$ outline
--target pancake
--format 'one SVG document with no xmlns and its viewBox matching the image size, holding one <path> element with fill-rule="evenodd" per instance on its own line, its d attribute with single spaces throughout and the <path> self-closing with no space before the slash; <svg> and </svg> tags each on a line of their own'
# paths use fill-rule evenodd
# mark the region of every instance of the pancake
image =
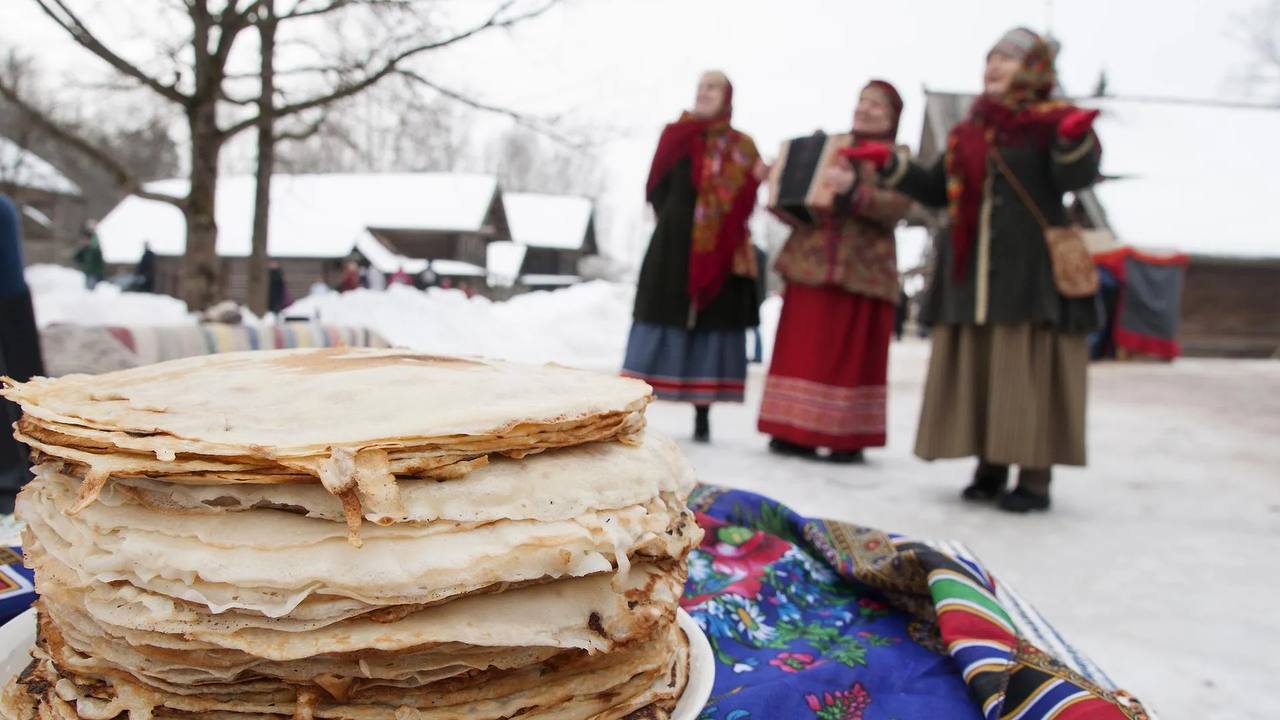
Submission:
<svg viewBox="0 0 1280 720">
<path fill-rule="evenodd" d="M 111 374 L 5 384 L 0 393 L 24 408 L 15 436 L 31 445 L 35 477 L 18 496 L 25 560 L 35 573 L 39 631 L 28 669 L 0 692 L 0 716 L 13 720 L 317 720 L 532 720 L 663 720 L 687 683 L 689 647 L 676 621 L 688 553 L 703 537 L 686 502 L 696 480 L 674 442 L 644 433 L 644 412 L 653 392 L 645 383 L 564 368 L 427 356 L 405 351 L 330 349 L 245 353 L 193 358 Z"/>
</svg>

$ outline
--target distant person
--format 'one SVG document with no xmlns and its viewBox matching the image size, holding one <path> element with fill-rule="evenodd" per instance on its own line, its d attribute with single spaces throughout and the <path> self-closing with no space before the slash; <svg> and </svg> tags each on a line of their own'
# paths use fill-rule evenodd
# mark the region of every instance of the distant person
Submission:
<svg viewBox="0 0 1280 720">
<path fill-rule="evenodd" d="M 268 263 L 268 311 L 278 315 L 291 304 L 291 298 L 287 289 L 284 274 L 279 261 L 271 258 Z"/>
<path fill-rule="evenodd" d="M 412 286 L 413 284 L 413 278 L 405 269 L 402 264 L 391 277 L 389 284 L 398 284 Z"/>
<path fill-rule="evenodd" d="M 896 259 L 895 228 L 910 206 L 910 198 L 883 186 L 870 163 L 860 163 L 857 168 L 842 160 L 824 179 L 839 193 L 834 210 L 814 223 L 796 226 L 774 265 L 787 284 L 758 423 L 759 430 L 771 436 L 770 449 L 777 453 L 815 458 L 819 447 L 829 449 L 828 460 L 841 463 L 862 462 L 865 448 L 883 447 L 886 443 L 887 377 L 890 341 L 894 326 L 895 308 L 901 291 Z M 895 141 L 903 104 L 897 89 L 884 80 L 872 80 L 861 90 L 852 118 L 852 147 Z"/>
<path fill-rule="evenodd" d="M 85 275 L 86 288 L 93 289 L 97 283 L 102 281 L 105 275 L 105 263 L 96 231 L 96 223 L 92 221 L 87 221 L 82 228 L 77 249 L 73 257 L 77 268 Z"/>
<path fill-rule="evenodd" d="M 25 381 L 44 372 L 31 294 L 24 278 L 24 262 L 22 252 L 21 221 L 16 205 L 6 196 L 0 193 L 0 374 L 18 381 Z M 18 419 L 20 411 L 16 404 L 0 399 L 0 479 L 0 512 L 12 513 L 15 494 L 28 479 L 28 458 L 26 449 L 13 438 L 10 425 Z"/>
<path fill-rule="evenodd" d="M 143 251 L 135 272 L 137 276 L 137 287 L 139 292 L 154 293 L 156 286 L 156 269 L 157 257 L 148 243 L 144 243 Z"/>
<path fill-rule="evenodd" d="M 756 283 L 758 273 L 746 222 L 755 206 L 756 190 L 766 170 L 750 137 L 732 127 L 733 86 L 722 72 L 711 71 L 700 77 L 693 109 L 663 129 L 651 167 L 645 194 L 656 215 L 656 224 L 640 272 L 623 374 L 644 380 L 654 387 L 658 398 L 694 404 L 694 441 L 710 441 L 709 411 L 713 402 L 743 402 L 747 365 L 746 330 L 760 323 Z"/>
<path fill-rule="evenodd" d="M 983 94 L 974 103 L 967 117 L 951 130 L 945 156 L 927 168 L 883 147 L 874 156 L 885 163 L 882 172 L 888 183 L 926 205 L 950 208 L 951 234 L 939 243 L 937 268 L 921 308 L 921 318 L 932 326 L 933 342 L 915 454 L 927 460 L 976 456 L 980 463 L 962 497 L 971 501 L 997 501 L 1002 509 L 1014 512 L 1048 509 L 1052 465 L 1085 465 L 1085 412 L 1089 333 L 1099 325 L 1094 298 L 1068 299 L 1057 290 L 1043 226 L 1065 226 L 1069 221 L 1062 194 L 1086 188 L 1098 178 L 1101 148 L 1091 126 L 1098 113 L 1049 98 L 1056 84 L 1053 47 L 1036 33 L 1021 27 L 1005 34 L 987 55 Z M 1019 466 L 1016 489 L 1005 493 L 1010 465 Z"/>
<path fill-rule="evenodd" d="M 337 289 L 342 292 L 346 292 L 358 289 L 362 286 L 360 268 L 358 264 L 355 260 L 347 260 L 344 264 L 342 272 Z"/>
</svg>

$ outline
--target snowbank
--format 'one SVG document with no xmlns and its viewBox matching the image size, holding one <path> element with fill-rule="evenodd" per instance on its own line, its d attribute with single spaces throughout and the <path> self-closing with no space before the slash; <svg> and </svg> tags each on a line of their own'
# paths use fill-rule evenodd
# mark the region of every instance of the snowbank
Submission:
<svg viewBox="0 0 1280 720">
<path fill-rule="evenodd" d="M 530 362 L 556 362 L 600 369 L 619 368 L 624 352 L 634 294 L 634 286 L 596 281 L 551 292 L 525 293 L 505 302 L 494 302 L 482 297 L 467 298 L 461 291 L 433 288 L 423 291 L 397 284 L 384 291 L 358 290 L 346 293 L 326 293 L 303 298 L 288 309 L 286 315 L 316 317 L 326 324 L 365 326 L 381 335 L 391 343 L 433 353 L 456 355 L 476 355 Z"/>
<path fill-rule="evenodd" d="M 56 324 L 66 324 L 131 327 L 189 325 L 195 322 L 185 303 L 169 296 L 156 294 L 124 292 L 111 283 L 101 282 L 92 290 L 86 289 L 84 275 L 76 270 L 54 265 L 37 264 L 26 269 L 25 278 L 32 293 L 37 325 L 41 328 Z"/>
</svg>

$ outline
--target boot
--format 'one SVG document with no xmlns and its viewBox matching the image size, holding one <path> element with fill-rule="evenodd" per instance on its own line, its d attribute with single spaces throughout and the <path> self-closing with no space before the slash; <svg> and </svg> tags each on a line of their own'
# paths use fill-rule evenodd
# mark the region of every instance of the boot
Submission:
<svg viewBox="0 0 1280 720">
<path fill-rule="evenodd" d="M 974 502 L 991 502 L 997 500 L 1005 490 L 1008 481 L 1009 469 L 1008 465 L 995 465 L 981 459 L 973 475 L 972 483 L 962 491 L 962 498 L 967 501 Z"/>
<path fill-rule="evenodd" d="M 777 437 L 773 437 L 770 441 L 769 446 L 770 451 L 782 455 L 811 458 L 816 456 L 816 449 L 814 448 L 787 441 Z"/>
<path fill-rule="evenodd" d="M 999 501 L 998 505 L 1001 510 L 1016 513 L 1025 513 L 1033 511 L 1047 511 L 1050 507 L 1049 487 L 1051 479 L 1051 468 L 1037 469 L 1019 468 L 1018 481 L 1017 487 L 1013 491 L 1002 496 Z"/>
<path fill-rule="evenodd" d="M 840 464 L 859 464 L 865 462 L 864 454 L 862 449 L 833 451 L 826 457 L 829 462 Z"/>
<path fill-rule="evenodd" d="M 710 443 L 709 415 L 710 405 L 695 405 L 695 426 L 693 440 L 699 443 Z"/>
</svg>

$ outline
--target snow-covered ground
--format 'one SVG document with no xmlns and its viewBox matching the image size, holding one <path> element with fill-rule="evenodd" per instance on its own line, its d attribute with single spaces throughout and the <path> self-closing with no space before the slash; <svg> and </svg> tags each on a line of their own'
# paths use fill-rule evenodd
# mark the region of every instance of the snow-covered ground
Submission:
<svg viewBox="0 0 1280 720">
<path fill-rule="evenodd" d="M 185 303 L 169 296 L 156 294 L 125 292 L 108 282 L 100 282 L 91 290 L 86 288 L 84 275 L 76 270 L 55 265 L 40 264 L 28 267 L 25 272 L 26 281 L 31 290 L 38 327 L 59 324 L 126 326 L 143 325 L 183 325 L 195 322 Z"/>
<path fill-rule="evenodd" d="M 712 413 L 713 444 L 704 447 L 685 442 L 693 424 L 689 406 L 656 402 L 650 412 L 652 427 L 681 439 L 704 481 L 764 492 L 804 512 L 926 537 L 959 539 L 974 549 L 1002 580 L 1014 586 L 1121 684 L 1149 703 L 1166 719 L 1280 718 L 1280 686 L 1274 682 L 1273 648 L 1280 647 L 1280 616 L 1271 612 L 1280 530 L 1280 362 L 1181 360 L 1171 365 L 1099 363 L 1091 368 L 1090 467 L 1057 471 L 1054 510 L 1047 515 L 1014 517 L 960 503 L 958 493 L 972 467 L 968 461 L 923 463 L 911 454 L 928 349 L 924 341 L 907 340 L 891 350 L 889 447 L 870 453 L 866 466 L 837 466 L 771 456 L 755 426 L 762 370 L 753 366 L 746 404 L 717 406 Z M 537 362 L 553 361 L 610 371 L 621 365 L 634 290 L 628 285 L 592 282 L 553 292 L 530 293 L 501 304 L 438 288 L 424 293 L 406 287 L 305 297 L 289 311 L 339 325 L 369 326 L 395 343 L 438 353 L 485 355 Z M 57 320 L 85 323 L 131 324 L 191 322 L 184 306 L 171 298 L 123 293 L 104 286 L 86 292 L 74 270 L 29 270 L 41 325 Z M 768 344 L 780 308 L 776 297 L 764 307 L 764 335 Z"/>
</svg>

